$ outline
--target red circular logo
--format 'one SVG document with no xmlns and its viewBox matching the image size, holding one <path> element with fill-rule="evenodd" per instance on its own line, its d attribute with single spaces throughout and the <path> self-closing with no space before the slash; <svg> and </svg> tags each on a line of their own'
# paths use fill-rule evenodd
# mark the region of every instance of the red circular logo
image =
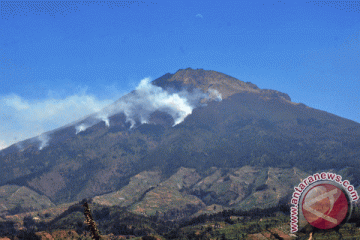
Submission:
<svg viewBox="0 0 360 240">
<path fill-rule="evenodd" d="M 303 199 L 302 204 L 302 208 L 303 214 L 306 220 L 313 226 L 320 229 L 328 229 L 333 228 L 340 224 L 345 218 L 347 214 L 349 207 L 349 203 L 345 195 L 342 190 L 335 186 L 331 184 L 319 184 L 310 189 L 306 194 Z"/>
</svg>

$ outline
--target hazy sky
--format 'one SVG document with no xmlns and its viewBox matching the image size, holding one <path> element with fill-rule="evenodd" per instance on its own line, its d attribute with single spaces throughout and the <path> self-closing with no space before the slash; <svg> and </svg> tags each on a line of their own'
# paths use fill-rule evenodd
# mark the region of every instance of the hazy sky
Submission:
<svg viewBox="0 0 360 240">
<path fill-rule="evenodd" d="M 21 140 L 61 126 L 102 108 L 136 87 L 142 79 L 149 77 L 153 80 L 165 74 L 189 67 L 222 72 L 246 82 L 251 82 L 262 88 L 274 89 L 289 94 L 293 102 L 300 102 L 360 123 L 360 73 L 359 69 L 360 57 L 360 1 L 312 1 L 290 0 L 212 1 L 154 0 L 145 1 L 1 1 L 0 38 L 0 149 Z"/>
</svg>

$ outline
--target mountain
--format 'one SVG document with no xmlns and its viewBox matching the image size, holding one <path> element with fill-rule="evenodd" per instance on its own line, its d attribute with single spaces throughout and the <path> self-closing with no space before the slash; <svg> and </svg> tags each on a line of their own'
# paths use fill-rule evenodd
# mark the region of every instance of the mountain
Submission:
<svg viewBox="0 0 360 240">
<path fill-rule="evenodd" d="M 50 200 L 50 199 L 45 196 L 39 194 L 26 187 L 22 186 L 22 187 L 14 185 L 5 185 L 0 187 L 0 216 L 5 216 L 11 214 L 15 214 L 19 212 L 37 211 L 51 207 L 55 206 Z"/>
<path fill-rule="evenodd" d="M 234 208 L 245 209 L 256 207 L 270 207 L 288 200 L 293 188 L 306 176 L 322 170 L 328 170 L 344 175 L 358 190 L 360 182 L 360 124 L 323 111 L 311 108 L 300 103 L 294 103 L 288 95 L 274 90 L 262 89 L 251 83 L 241 81 L 219 72 L 187 68 L 172 74 L 168 73 L 150 83 L 143 81 L 137 89 L 124 96 L 100 112 L 91 115 L 74 123 L 17 144 L 0 151 L 1 175 L 0 186 L 14 185 L 28 188 L 55 204 L 78 201 L 84 198 L 93 198 L 98 203 L 111 206 L 120 205 L 134 212 L 149 215 L 160 215 L 170 219 L 175 219 L 196 214 L 212 207 L 220 209 Z"/>
</svg>

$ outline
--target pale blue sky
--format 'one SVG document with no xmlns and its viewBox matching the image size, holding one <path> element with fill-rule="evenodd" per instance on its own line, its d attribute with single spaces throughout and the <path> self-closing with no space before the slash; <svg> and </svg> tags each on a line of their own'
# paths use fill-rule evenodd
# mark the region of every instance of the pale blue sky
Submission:
<svg viewBox="0 0 360 240">
<path fill-rule="evenodd" d="M 143 78 L 155 79 L 169 72 L 173 73 L 187 67 L 218 71 L 255 84 L 262 88 L 274 89 L 289 94 L 293 101 L 302 103 L 360 123 L 360 73 L 359 69 L 360 57 L 360 1 L 311 1 L 291 0 L 213 1 L 209 0 L 191 1 L 154 1 L 35 1 L 1 1 L 0 39 L 0 149 L 18 141 L 61 126 L 100 109 L 136 87 Z"/>
</svg>

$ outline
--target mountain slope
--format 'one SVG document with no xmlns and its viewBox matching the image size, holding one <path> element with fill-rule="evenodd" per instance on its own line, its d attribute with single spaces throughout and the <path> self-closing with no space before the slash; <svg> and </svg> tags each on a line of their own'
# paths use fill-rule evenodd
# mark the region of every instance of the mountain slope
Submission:
<svg viewBox="0 0 360 240">
<path fill-rule="evenodd" d="M 30 189 L 26 187 L 22 187 L 14 185 L 5 185 L 0 188 L 0 215 L 17 214 L 15 213 L 30 211 L 36 211 L 54 206 L 54 204 L 50 201 L 48 197 L 38 194 Z"/>
<path fill-rule="evenodd" d="M 155 87 L 144 85 L 120 99 L 99 114 L 95 114 L 72 125 L 48 133 L 49 141 L 47 146 L 39 150 L 40 142 L 33 139 L 25 141 L 21 150 L 13 146 L 1 152 L 0 186 L 7 184 L 14 184 L 27 187 L 49 198 L 56 204 L 102 195 L 102 203 L 107 204 L 120 204 L 135 210 L 144 208 L 166 189 L 173 189 L 167 180 L 176 175 L 181 167 L 192 170 L 197 176 L 191 186 L 173 192 L 177 197 L 180 207 L 192 202 L 195 207 L 187 213 L 192 214 L 207 205 L 218 204 L 230 207 L 247 208 L 254 204 L 254 198 L 258 198 L 256 188 L 262 186 L 268 199 L 280 199 L 289 195 L 290 185 L 283 192 L 279 183 L 269 183 L 282 174 L 289 175 L 296 169 L 309 174 L 324 169 L 332 169 L 337 172 L 342 172 L 357 188 L 360 183 L 360 171 L 357 167 L 360 162 L 360 124 L 298 103 L 293 103 L 288 95 L 274 90 L 263 90 L 251 83 L 246 83 L 221 73 L 199 69 L 195 70 L 188 68 L 172 74 L 166 74 L 152 82 Z M 251 187 L 245 187 L 243 180 L 236 179 L 253 171 L 257 166 L 260 180 Z M 132 199 L 125 204 L 120 202 L 112 192 L 119 191 L 118 197 Z M 151 178 L 148 182 L 144 183 L 136 179 L 139 174 L 146 179 Z M 224 185 L 212 181 L 222 181 L 227 176 L 230 180 Z M 230 190 L 223 192 L 219 189 L 243 189 L 242 192 Z M 201 186 L 200 181 L 209 181 L 209 185 Z M 154 185 L 161 183 L 166 184 L 161 188 Z M 298 179 L 294 179 L 289 183 L 297 184 Z M 265 206 L 270 205 L 265 201 L 259 201 Z M 153 105 L 145 106 L 149 101 Z M 158 208 L 167 208 L 165 204 Z"/>
</svg>

